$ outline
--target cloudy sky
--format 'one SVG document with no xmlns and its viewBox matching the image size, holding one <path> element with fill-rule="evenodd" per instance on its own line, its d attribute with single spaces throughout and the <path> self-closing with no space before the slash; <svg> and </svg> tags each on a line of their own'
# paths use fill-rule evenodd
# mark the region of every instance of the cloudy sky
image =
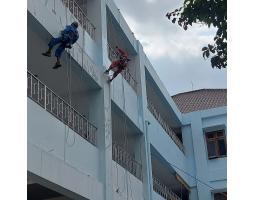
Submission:
<svg viewBox="0 0 255 200">
<path fill-rule="evenodd" d="M 210 60 L 204 60 L 202 56 L 201 48 L 207 44 L 212 43 L 215 33 L 215 29 L 209 29 L 201 25 L 194 26 L 185 31 L 175 24 L 172 24 L 165 16 L 166 13 L 180 7 L 183 1 L 184 0 L 114 0 L 131 29 L 134 33 L 137 39 L 141 42 L 148 57 L 170 94 L 171 95 L 182 92 L 205 88 L 226 88 L 227 84 L 226 70 L 211 69 Z"/>
</svg>

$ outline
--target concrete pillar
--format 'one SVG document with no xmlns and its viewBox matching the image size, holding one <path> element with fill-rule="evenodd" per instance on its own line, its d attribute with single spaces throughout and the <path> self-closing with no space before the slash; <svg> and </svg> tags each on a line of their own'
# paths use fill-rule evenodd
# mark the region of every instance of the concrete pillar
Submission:
<svg viewBox="0 0 255 200">
<path fill-rule="evenodd" d="M 144 62 L 144 55 L 142 46 L 138 41 L 138 53 L 137 60 L 138 58 L 137 70 L 139 75 L 141 76 L 137 76 L 138 85 L 137 94 L 139 97 L 139 108 L 141 108 L 140 112 L 141 114 L 141 124 L 143 128 L 143 134 L 141 138 L 142 159 L 143 181 L 144 199 L 149 200 L 153 198 L 152 194 L 153 190 L 152 169 L 151 162 L 150 143 L 149 139 L 148 134 L 149 123 L 145 121 L 147 120 L 146 113 L 147 106 L 146 91 L 145 71 Z"/>
</svg>

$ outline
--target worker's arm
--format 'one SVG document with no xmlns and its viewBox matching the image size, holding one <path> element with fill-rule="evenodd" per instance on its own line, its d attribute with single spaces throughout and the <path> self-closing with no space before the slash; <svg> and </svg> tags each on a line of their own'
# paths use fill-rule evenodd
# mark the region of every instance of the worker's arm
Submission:
<svg viewBox="0 0 255 200">
<path fill-rule="evenodd" d="M 71 43 L 74 44 L 79 38 L 79 36 L 78 31 L 75 35 L 75 36 Z"/>
<path fill-rule="evenodd" d="M 116 46 L 116 47 L 118 51 L 118 52 L 121 56 L 128 57 L 128 56 L 127 52 L 126 52 L 120 48 Z"/>
</svg>

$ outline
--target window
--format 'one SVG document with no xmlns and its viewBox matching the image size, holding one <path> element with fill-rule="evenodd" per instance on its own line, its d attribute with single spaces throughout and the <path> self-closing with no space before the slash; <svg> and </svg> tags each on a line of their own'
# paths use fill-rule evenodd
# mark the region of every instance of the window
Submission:
<svg viewBox="0 0 255 200">
<path fill-rule="evenodd" d="M 225 134 L 224 130 L 216 130 L 218 131 L 207 132 L 205 133 L 207 145 L 208 157 L 210 159 L 212 159 L 226 156 L 227 155 L 226 142 Z"/>
<path fill-rule="evenodd" d="M 214 200 L 227 200 L 227 192 L 224 192 L 220 193 L 215 193 L 214 196 Z"/>
</svg>

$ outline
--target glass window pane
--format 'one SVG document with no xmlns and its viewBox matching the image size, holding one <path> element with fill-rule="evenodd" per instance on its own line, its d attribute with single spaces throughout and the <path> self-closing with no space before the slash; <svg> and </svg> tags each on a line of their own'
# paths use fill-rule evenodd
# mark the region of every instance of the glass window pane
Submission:
<svg viewBox="0 0 255 200">
<path fill-rule="evenodd" d="M 218 139 L 219 153 L 221 155 L 226 155 L 226 147 L 224 139 L 220 139 L 219 141 Z"/>
<path fill-rule="evenodd" d="M 209 139 L 214 138 L 214 136 L 215 132 L 208 132 L 207 134 L 206 132 L 206 137 Z"/>
<path fill-rule="evenodd" d="M 208 156 L 209 158 L 217 156 L 216 155 L 216 146 L 214 141 L 209 141 L 207 142 Z"/>
<path fill-rule="evenodd" d="M 225 192 L 221 193 L 215 193 L 214 196 L 214 200 L 227 200 L 227 193 Z"/>
<path fill-rule="evenodd" d="M 218 132 L 217 130 L 217 135 L 218 137 L 223 136 L 223 130 L 219 130 Z"/>
</svg>

